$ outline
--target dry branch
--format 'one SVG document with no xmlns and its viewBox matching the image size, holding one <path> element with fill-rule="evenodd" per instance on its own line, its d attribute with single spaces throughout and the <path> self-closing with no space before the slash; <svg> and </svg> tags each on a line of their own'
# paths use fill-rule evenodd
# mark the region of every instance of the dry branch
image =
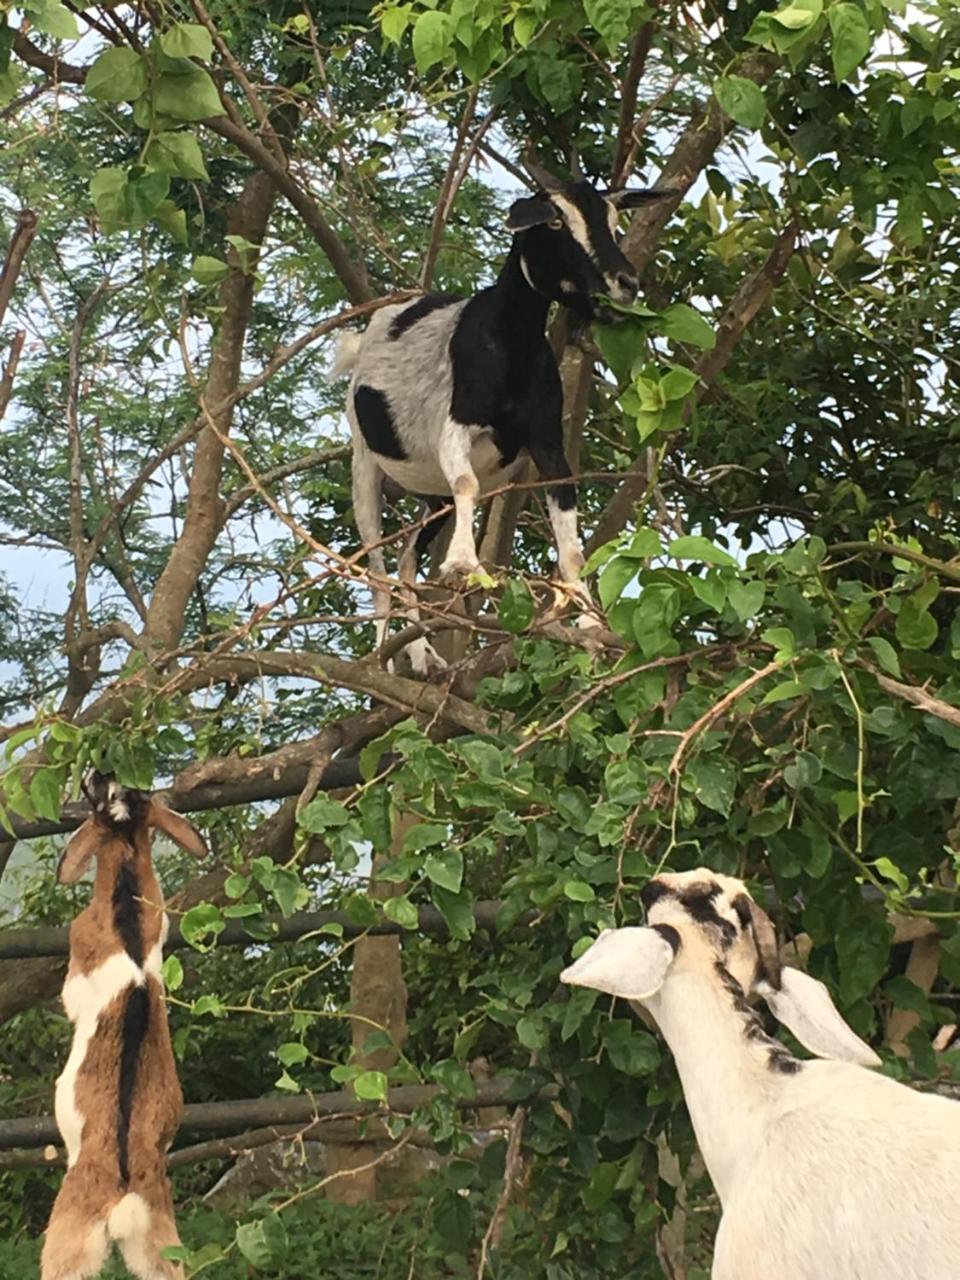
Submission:
<svg viewBox="0 0 960 1280">
<path fill-rule="evenodd" d="M 194 1134 L 235 1133 L 241 1129 L 281 1124 L 309 1123 L 325 1115 L 383 1114 L 384 1108 L 357 1099 L 352 1093 L 339 1092 L 291 1097 L 271 1097 L 193 1104 L 185 1107 L 180 1132 Z M 557 1087 L 553 1085 L 523 1089 L 514 1078 L 501 1076 L 477 1083 L 473 1097 L 452 1100 L 459 1110 L 526 1102 L 535 1098 L 557 1096 Z M 57 1144 L 59 1136 L 53 1115 L 0 1120 L 0 1150 Z M 439 1086 L 405 1085 L 389 1089 L 387 1110 L 405 1115 L 445 1094 Z"/>
<path fill-rule="evenodd" d="M 408 931 L 393 921 L 384 920 L 372 926 L 358 923 L 345 912 L 332 910 L 310 913 L 297 913 L 285 918 L 278 915 L 256 917 L 253 924 L 269 926 L 272 932 L 268 939 L 250 937 L 243 919 L 228 921 L 224 930 L 217 938 L 217 947 L 275 944 L 297 941 L 320 931 L 333 924 L 339 925 L 345 938 L 401 935 Z M 0 930 L 0 960 L 66 956 L 69 951 L 69 931 L 67 927 L 45 927 Z M 436 908 L 425 906 L 419 909 L 419 922 L 414 932 L 440 936 L 450 933 L 446 920 Z M 472 911 L 478 928 L 495 931 L 499 901 L 477 901 Z M 179 919 L 172 918 L 165 951 L 190 950 L 190 945 L 182 936 Z M 515 927 L 523 927 L 533 917 L 521 917 Z"/>
</svg>

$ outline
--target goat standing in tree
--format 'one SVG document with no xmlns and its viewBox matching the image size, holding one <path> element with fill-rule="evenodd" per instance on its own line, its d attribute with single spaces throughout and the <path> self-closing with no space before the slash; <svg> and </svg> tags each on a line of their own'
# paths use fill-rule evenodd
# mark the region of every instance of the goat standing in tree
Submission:
<svg viewBox="0 0 960 1280">
<path fill-rule="evenodd" d="M 557 546 L 560 578 L 589 606 L 589 595 L 579 579 L 583 558 L 577 533 L 576 491 L 564 449 L 562 429 L 562 386 L 556 361 L 544 332 L 551 302 L 564 304 L 583 322 L 605 316 L 598 294 L 626 304 L 635 300 L 639 285 L 636 271 L 615 243 L 619 212 L 672 195 L 668 190 L 614 190 L 601 194 L 587 181 L 562 182 L 533 162 L 526 162 L 538 192 L 513 202 L 506 221 L 514 242 L 495 283 L 468 300 L 435 294 L 377 312 L 363 335 L 347 334 L 338 352 L 337 372 L 353 371 L 346 404 L 353 438 L 353 500 L 355 520 L 374 572 L 382 579 L 386 571 L 380 545 L 384 478 L 425 499 L 428 509 L 438 510 L 452 494 L 456 524 L 440 577 L 456 580 L 479 569 L 472 522 L 478 495 L 510 483 L 528 454 L 549 486 L 547 504 Z M 400 559 L 400 579 L 412 584 L 418 556 L 443 524 L 434 520 L 406 545 Z M 438 658 L 422 637 L 408 648 L 414 669 L 423 675 Z M 380 644 L 386 632 L 390 592 L 375 582 L 373 592 Z"/>
<path fill-rule="evenodd" d="M 863 1068 L 880 1065 L 880 1059 L 843 1021 L 823 983 L 794 968 L 781 966 L 774 926 L 739 880 L 702 869 L 656 876 L 642 891 L 649 926 L 606 930 L 560 979 L 642 1004 L 658 1024 L 672 1050 L 699 1145 L 723 1209 L 711 1274 L 713 1280 L 955 1280 L 960 1273 L 960 1103 L 920 1092 Z M 747 1000 L 752 991 L 762 995 L 773 1013 L 809 1051 L 828 1061 L 803 1061 L 767 1034 Z"/>
<path fill-rule="evenodd" d="M 57 870 L 60 883 L 73 883 L 96 857 L 96 875 L 92 901 L 71 924 L 69 968 L 62 995 L 66 1014 L 75 1027 L 71 1051 L 56 1088 L 56 1119 L 67 1150 L 68 1168 L 48 1224 L 41 1262 L 41 1280 L 83 1280 L 100 1272 L 115 1241 L 129 1270 L 141 1280 L 176 1280 L 184 1274 L 180 1265 L 162 1258 L 162 1249 L 179 1244 L 165 1164 L 166 1152 L 180 1122 L 182 1100 L 169 1033 L 161 978 L 162 948 L 169 927 L 151 857 L 151 832 L 155 827 L 198 858 L 207 853 L 203 839 L 188 821 L 140 791 L 122 788 L 108 776 L 93 772 L 83 784 L 94 811 L 69 841 Z"/>
</svg>

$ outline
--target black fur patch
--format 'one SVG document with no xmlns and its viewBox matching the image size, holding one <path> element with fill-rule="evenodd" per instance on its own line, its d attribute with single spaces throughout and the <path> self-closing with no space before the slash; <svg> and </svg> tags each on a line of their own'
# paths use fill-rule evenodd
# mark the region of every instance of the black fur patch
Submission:
<svg viewBox="0 0 960 1280">
<path fill-rule="evenodd" d="M 135 871 L 129 863 L 123 862 L 118 871 L 112 896 L 113 916 L 114 926 L 122 941 L 126 952 L 138 967 L 143 967 L 143 942 L 142 938 L 140 905 L 137 900 L 139 893 L 139 885 Z"/>
<path fill-rule="evenodd" d="M 707 889 L 685 890 L 679 894 L 679 901 L 690 916 L 699 923 L 712 925 L 720 931 L 722 944 L 726 948 L 732 945 L 736 940 L 738 933 L 737 927 L 733 923 L 721 916 L 714 905 L 714 901 L 721 891 L 720 886 L 714 884 Z"/>
<path fill-rule="evenodd" d="M 682 940 L 678 930 L 672 926 L 667 924 L 656 924 L 652 926 L 654 931 L 658 932 L 671 947 L 675 956 L 680 949 Z"/>
<path fill-rule="evenodd" d="M 135 986 L 130 989 L 124 1013 L 121 1037 L 121 1054 L 118 1087 L 117 1141 L 119 1174 L 123 1188 L 129 1186 L 129 1133 L 141 1051 L 149 1023 L 149 994 L 147 986 Z"/>
<path fill-rule="evenodd" d="M 454 295 L 430 294 L 422 297 L 403 310 L 392 322 L 388 331 L 389 340 L 396 341 L 420 320 L 435 311 L 451 305 L 462 300 Z"/>
<path fill-rule="evenodd" d="M 743 1023 L 743 1034 L 747 1040 L 766 1047 L 768 1067 L 772 1070 L 783 1074 L 796 1074 L 802 1069 L 803 1062 L 795 1058 L 785 1046 L 767 1034 L 756 1010 L 750 1005 L 740 984 L 721 961 L 716 961 L 714 967 L 722 985 L 730 997 L 734 1010 Z"/>
<path fill-rule="evenodd" d="M 365 385 L 358 385 L 353 394 L 355 412 L 363 437 L 371 451 L 381 456 L 403 461 L 408 457 L 399 440 L 393 415 L 387 397 L 380 391 Z"/>
<path fill-rule="evenodd" d="M 640 891 L 641 902 L 648 912 L 656 902 L 665 896 L 671 896 L 673 892 L 666 884 L 653 878 L 647 882 Z"/>
</svg>

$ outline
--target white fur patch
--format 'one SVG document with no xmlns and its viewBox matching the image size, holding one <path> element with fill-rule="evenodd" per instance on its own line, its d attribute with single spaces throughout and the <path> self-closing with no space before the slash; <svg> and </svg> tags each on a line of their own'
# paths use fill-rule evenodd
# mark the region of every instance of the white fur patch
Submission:
<svg viewBox="0 0 960 1280">
<path fill-rule="evenodd" d="M 130 819 L 130 812 L 123 789 L 112 781 L 108 787 L 108 807 L 110 815 L 115 822 L 124 822 Z"/>
<path fill-rule="evenodd" d="M 578 536 L 576 508 L 565 510 L 561 509 L 551 494 L 547 496 L 547 506 L 557 546 L 560 577 L 562 581 L 570 583 L 578 582 L 584 560 Z"/>
<path fill-rule="evenodd" d="M 110 1236 L 115 1240 L 127 1240 L 132 1236 L 145 1234 L 150 1227 L 151 1215 L 149 1207 L 144 1199 L 138 1193 L 130 1192 L 123 1197 L 114 1207 L 108 1216 L 107 1227 Z"/>
<path fill-rule="evenodd" d="M 63 987 L 62 998 L 67 1017 L 74 1025 L 74 1035 L 68 1060 L 56 1084 L 55 1097 L 55 1116 L 67 1150 L 68 1168 L 74 1165 L 79 1155 L 85 1117 L 78 1110 L 76 1099 L 76 1080 L 103 1011 L 129 986 L 143 984 L 146 980 L 144 970 L 137 966 L 125 951 L 117 951 L 90 973 L 70 976 Z"/>
<path fill-rule="evenodd" d="M 575 241 L 580 245 L 593 261 L 594 256 L 586 220 L 580 210 L 574 202 L 563 195 L 558 193 L 551 193 L 550 199 L 564 214 L 568 228 Z"/>
</svg>

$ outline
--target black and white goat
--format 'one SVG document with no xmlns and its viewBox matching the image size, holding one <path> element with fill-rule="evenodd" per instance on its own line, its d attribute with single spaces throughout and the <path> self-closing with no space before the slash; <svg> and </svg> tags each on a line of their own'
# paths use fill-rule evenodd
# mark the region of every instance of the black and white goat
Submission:
<svg viewBox="0 0 960 1280">
<path fill-rule="evenodd" d="M 713 1280 L 953 1280 L 960 1274 L 960 1103 L 921 1092 L 865 1069 L 881 1060 L 843 1021 L 823 984 L 795 968 L 781 966 L 774 927 L 739 880 L 701 869 L 655 877 L 643 890 L 648 926 L 606 930 L 561 977 L 565 982 L 602 991 L 642 1005 L 655 1019 L 673 1052 L 696 1137 L 723 1209 L 711 1275 Z M 766 1033 L 747 1001 L 753 991 L 763 996 L 773 1013 L 809 1051 L 829 1061 L 802 1061 Z"/>
<path fill-rule="evenodd" d="M 454 580 L 480 569 L 472 525 L 477 496 L 510 483 L 528 454 L 549 486 L 547 504 L 557 546 L 560 578 L 589 606 L 589 596 L 579 579 L 583 559 L 577 532 L 576 495 L 562 437 L 562 388 L 557 364 L 544 333 L 550 303 L 561 302 L 584 322 L 606 315 L 602 295 L 627 304 L 638 295 L 638 275 L 616 243 L 619 212 L 666 197 L 668 190 L 598 191 L 587 180 L 561 181 L 529 160 L 526 166 L 538 185 L 537 193 L 513 202 L 506 225 L 514 235 L 512 247 L 495 283 L 467 300 L 435 294 L 377 312 L 363 335 L 346 334 L 338 352 L 336 372 L 353 371 L 346 404 L 353 438 L 353 503 L 356 524 L 375 574 L 382 579 L 386 571 L 380 542 L 383 486 L 386 478 L 406 492 L 423 496 L 433 510 L 452 494 L 456 524 L 440 576 Z M 402 551 L 400 578 L 412 583 L 418 556 L 441 525 L 435 520 Z M 386 632 L 390 592 L 374 583 L 379 644 Z M 415 670 L 425 671 L 433 653 L 422 639 L 409 648 Z"/>
<path fill-rule="evenodd" d="M 198 858 L 207 852 L 203 839 L 188 821 L 143 792 L 121 787 L 109 776 L 91 772 L 83 784 L 94 811 L 68 842 L 57 871 L 60 882 L 73 882 L 97 859 L 92 900 L 71 924 L 69 966 L 61 998 L 74 1030 L 71 1051 L 56 1086 L 56 1119 L 67 1150 L 68 1167 L 49 1220 L 41 1261 L 41 1280 L 84 1280 L 101 1272 L 113 1244 L 117 1243 L 129 1271 L 142 1280 L 183 1280 L 183 1267 L 162 1257 L 163 1249 L 179 1244 L 165 1164 L 166 1152 L 180 1122 L 182 1099 L 168 1027 L 161 972 L 162 953 L 168 922 L 151 857 L 152 829 L 159 829 Z"/>
</svg>

